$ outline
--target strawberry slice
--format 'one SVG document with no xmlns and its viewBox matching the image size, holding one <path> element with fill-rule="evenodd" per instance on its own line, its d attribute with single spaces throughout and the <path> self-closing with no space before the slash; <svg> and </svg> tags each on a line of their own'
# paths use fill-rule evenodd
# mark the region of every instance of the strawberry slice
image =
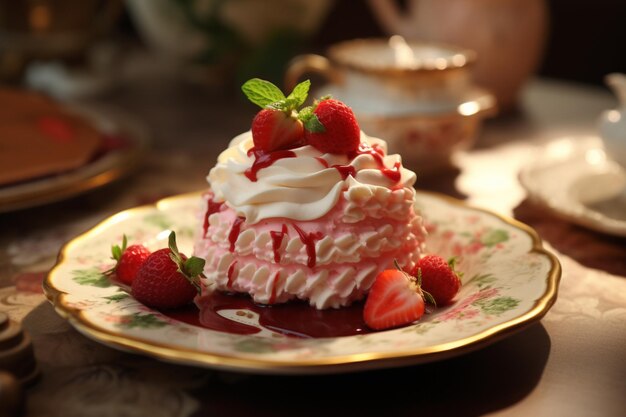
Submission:
<svg viewBox="0 0 626 417">
<path fill-rule="evenodd" d="M 417 280 L 398 268 L 386 270 L 379 273 L 370 291 L 364 307 L 364 320 L 367 326 L 375 330 L 383 330 L 397 327 L 411 323 L 421 318 L 424 313 L 425 307 L 424 298 L 429 296 L 420 289 L 420 284 Z"/>
<path fill-rule="evenodd" d="M 270 109 L 263 109 L 254 117 L 251 129 L 255 148 L 268 152 L 300 146 L 304 143 L 304 130 L 303 123 L 297 117 L 282 110 Z"/>
</svg>

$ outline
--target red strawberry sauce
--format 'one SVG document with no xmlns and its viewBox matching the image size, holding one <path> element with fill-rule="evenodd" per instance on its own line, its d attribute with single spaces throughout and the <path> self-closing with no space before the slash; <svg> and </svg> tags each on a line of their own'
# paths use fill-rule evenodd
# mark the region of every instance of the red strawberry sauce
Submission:
<svg viewBox="0 0 626 417">
<path fill-rule="evenodd" d="M 323 232 L 314 232 L 308 233 L 304 232 L 301 228 L 294 224 L 293 226 L 299 235 L 302 242 L 306 248 L 308 258 L 307 265 L 310 269 L 316 266 L 316 253 L 315 242 L 323 238 Z"/>
<path fill-rule="evenodd" d="M 259 314 L 259 321 L 262 326 L 273 331 L 292 337 L 307 338 L 338 337 L 370 333 L 363 319 L 363 303 L 359 302 L 351 306 L 335 309 L 318 310 L 303 302 L 292 302 L 269 306 L 257 305 L 246 295 L 227 294 L 216 291 L 210 295 L 199 298 L 196 302 L 199 307 L 192 305 L 176 310 L 163 311 L 164 314 L 174 319 L 193 325 L 219 331 L 237 334 L 254 334 L 260 332 L 258 328 L 227 319 L 218 314 L 219 311 L 232 309 L 241 311 L 241 315 L 245 314 L 244 310 L 249 310 Z"/>
<path fill-rule="evenodd" d="M 280 159 L 295 157 L 296 155 L 293 151 L 287 150 L 280 150 L 268 152 L 253 147 L 247 151 L 248 155 L 249 156 L 253 154 L 255 158 L 252 166 L 245 171 L 245 175 L 250 181 L 255 182 L 257 181 L 257 174 L 260 169 L 269 167 L 276 161 Z"/>
<path fill-rule="evenodd" d="M 325 168 L 333 168 L 337 170 L 341 176 L 344 181 L 348 176 L 356 177 L 356 170 L 353 166 L 349 165 L 334 165 L 330 166 L 326 160 L 321 157 L 315 157 Z"/>
<path fill-rule="evenodd" d="M 235 244 L 240 233 L 241 229 L 241 224 L 245 221 L 244 217 L 239 216 L 234 221 L 228 237 L 230 245 L 230 249 L 229 247 L 230 252 L 234 252 Z"/>
<path fill-rule="evenodd" d="M 281 231 L 270 231 L 270 236 L 271 236 L 274 259 L 275 263 L 279 264 L 281 259 L 279 251 L 283 239 L 288 233 L 287 225 L 283 223 Z"/>
<path fill-rule="evenodd" d="M 245 175 L 250 181 L 257 182 L 257 174 L 259 170 L 270 166 L 275 162 L 280 159 L 295 157 L 296 155 L 293 151 L 287 150 L 282 150 L 267 152 L 254 147 L 248 150 L 248 155 L 254 155 L 255 158 L 252 166 L 245 171 Z M 371 146 L 362 142 L 354 153 L 347 155 L 350 159 L 363 154 L 372 156 L 382 174 L 395 183 L 401 180 L 400 162 L 396 162 L 392 168 L 386 168 L 383 161 L 384 154 L 382 150 L 375 145 Z M 332 168 L 336 169 L 344 180 L 349 176 L 356 177 L 356 171 L 354 167 L 350 165 L 334 165 L 330 166 L 327 161 L 320 157 L 315 158 L 326 168 Z"/>
<path fill-rule="evenodd" d="M 384 154 L 382 149 L 375 145 L 371 146 L 362 142 L 359 145 L 358 149 L 353 155 L 349 155 L 351 159 L 359 155 L 365 154 L 372 156 L 376 163 L 381 173 L 395 183 L 401 180 L 400 166 L 401 168 L 401 162 L 396 162 L 392 168 L 387 168 L 385 167 L 383 158 Z"/>
<path fill-rule="evenodd" d="M 207 209 L 204 216 L 203 229 L 203 237 L 206 238 L 209 227 L 209 218 L 212 214 L 220 211 L 223 204 L 223 202 L 216 202 L 212 200 L 214 199 L 209 199 L 207 204 Z"/>
</svg>

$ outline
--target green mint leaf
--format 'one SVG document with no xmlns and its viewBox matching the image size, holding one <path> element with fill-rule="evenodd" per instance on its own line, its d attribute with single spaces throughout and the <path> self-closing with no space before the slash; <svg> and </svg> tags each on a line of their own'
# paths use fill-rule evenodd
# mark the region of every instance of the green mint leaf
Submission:
<svg viewBox="0 0 626 417">
<path fill-rule="evenodd" d="M 124 233 L 123 236 L 122 248 L 121 249 L 122 253 L 126 250 L 127 246 L 127 237 Z"/>
<path fill-rule="evenodd" d="M 289 106 L 288 99 L 283 99 L 285 100 L 280 100 L 267 105 L 263 108 L 270 109 L 272 109 L 282 111 L 286 111 L 284 112 L 290 111 Z"/>
<path fill-rule="evenodd" d="M 307 99 L 311 83 L 310 80 L 305 80 L 297 85 L 289 95 L 287 98 L 287 101 L 293 104 L 292 110 L 299 107 L 302 106 Z"/>
<path fill-rule="evenodd" d="M 269 105 L 286 99 L 286 98 L 280 89 L 271 82 L 257 78 L 252 78 L 242 85 L 242 90 L 249 100 L 255 104 L 263 108 Z"/>
<path fill-rule="evenodd" d="M 303 121 L 304 127 L 309 131 L 313 133 L 322 133 L 326 131 L 325 127 L 314 113 L 311 113 L 311 115 L 307 120 Z"/>
</svg>

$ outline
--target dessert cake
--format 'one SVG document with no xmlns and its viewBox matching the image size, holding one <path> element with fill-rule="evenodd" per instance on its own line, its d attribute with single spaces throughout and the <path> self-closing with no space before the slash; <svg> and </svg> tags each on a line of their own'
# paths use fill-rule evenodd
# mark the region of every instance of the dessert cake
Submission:
<svg viewBox="0 0 626 417">
<path fill-rule="evenodd" d="M 364 298 L 379 272 L 392 267 L 395 261 L 405 270 L 412 269 L 422 254 L 425 235 L 422 220 L 414 205 L 416 174 L 402 166 L 400 155 L 388 155 L 385 141 L 361 133 L 350 109 L 341 102 L 326 98 L 298 111 L 306 98 L 309 84 L 301 83 L 288 98 L 255 78 L 243 86 L 250 99 L 263 108 L 253 120 L 252 129 L 235 137 L 208 174 L 209 189 L 203 196 L 203 208 L 194 254 L 206 261 L 202 281 L 204 289 L 249 294 L 255 302 L 263 304 L 283 303 L 295 299 L 303 300 L 318 309 L 337 308 Z"/>
</svg>

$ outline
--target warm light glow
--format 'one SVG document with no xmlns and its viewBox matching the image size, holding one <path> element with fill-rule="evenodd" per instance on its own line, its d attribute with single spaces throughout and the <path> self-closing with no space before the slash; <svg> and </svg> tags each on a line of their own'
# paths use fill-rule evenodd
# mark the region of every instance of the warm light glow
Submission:
<svg viewBox="0 0 626 417">
<path fill-rule="evenodd" d="M 573 143 L 569 140 L 560 140 L 553 143 L 550 143 L 547 149 L 549 154 L 556 158 L 560 160 L 567 158 L 570 156 L 573 150 Z"/>
<path fill-rule="evenodd" d="M 400 67 L 410 68 L 415 67 L 416 63 L 414 52 L 410 46 L 408 45 L 403 37 L 398 35 L 392 35 L 389 40 L 389 45 L 393 51 L 395 63 Z"/>
<path fill-rule="evenodd" d="M 50 26 L 51 20 L 51 16 L 49 8 L 45 5 L 35 5 L 30 9 L 29 18 L 30 27 L 35 31 L 46 31 Z"/>
<path fill-rule="evenodd" d="M 463 66 L 466 64 L 467 60 L 465 56 L 461 54 L 455 54 L 451 59 L 453 65 L 458 66 Z"/>
<path fill-rule="evenodd" d="M 446 59 L 441 57 L 435 59 L 435 66 L 436 68 L 441 70 L 445 69 L 448 65 L 448 63 Z"/>
<path fill-rule="evenodd" d="M 157 240 L 159 241 L 168 239 L 171 232 L 171 230 L 163 230 L 157 234 Z"/>
<path fill-rule="evenodd" d="M 612 111 L 608 111 L 607 115 L 607 119 L 611 122 L 616 123 L 620 121 L 621 117 L 621 115 L 619 111 L 615 110 L 610 110 Z"/>
<path fill-rule="evenodd" d="M 458 111 L 461 115 L 468 116 L 472 115 L 477 113 L 480 109 L 479 103 L 475 101 L 469 101 L 471 102 L 466 102 L 459 105 L 458 107 Z"/>
<path fill-rule="evenodd" d="M 599 165 L 605 162 L 606 158 L 606 155 L 603 149 L 591 149 L 585 153 L 585 158 L 588 163 L 592 165 Z"/>
</svg>

